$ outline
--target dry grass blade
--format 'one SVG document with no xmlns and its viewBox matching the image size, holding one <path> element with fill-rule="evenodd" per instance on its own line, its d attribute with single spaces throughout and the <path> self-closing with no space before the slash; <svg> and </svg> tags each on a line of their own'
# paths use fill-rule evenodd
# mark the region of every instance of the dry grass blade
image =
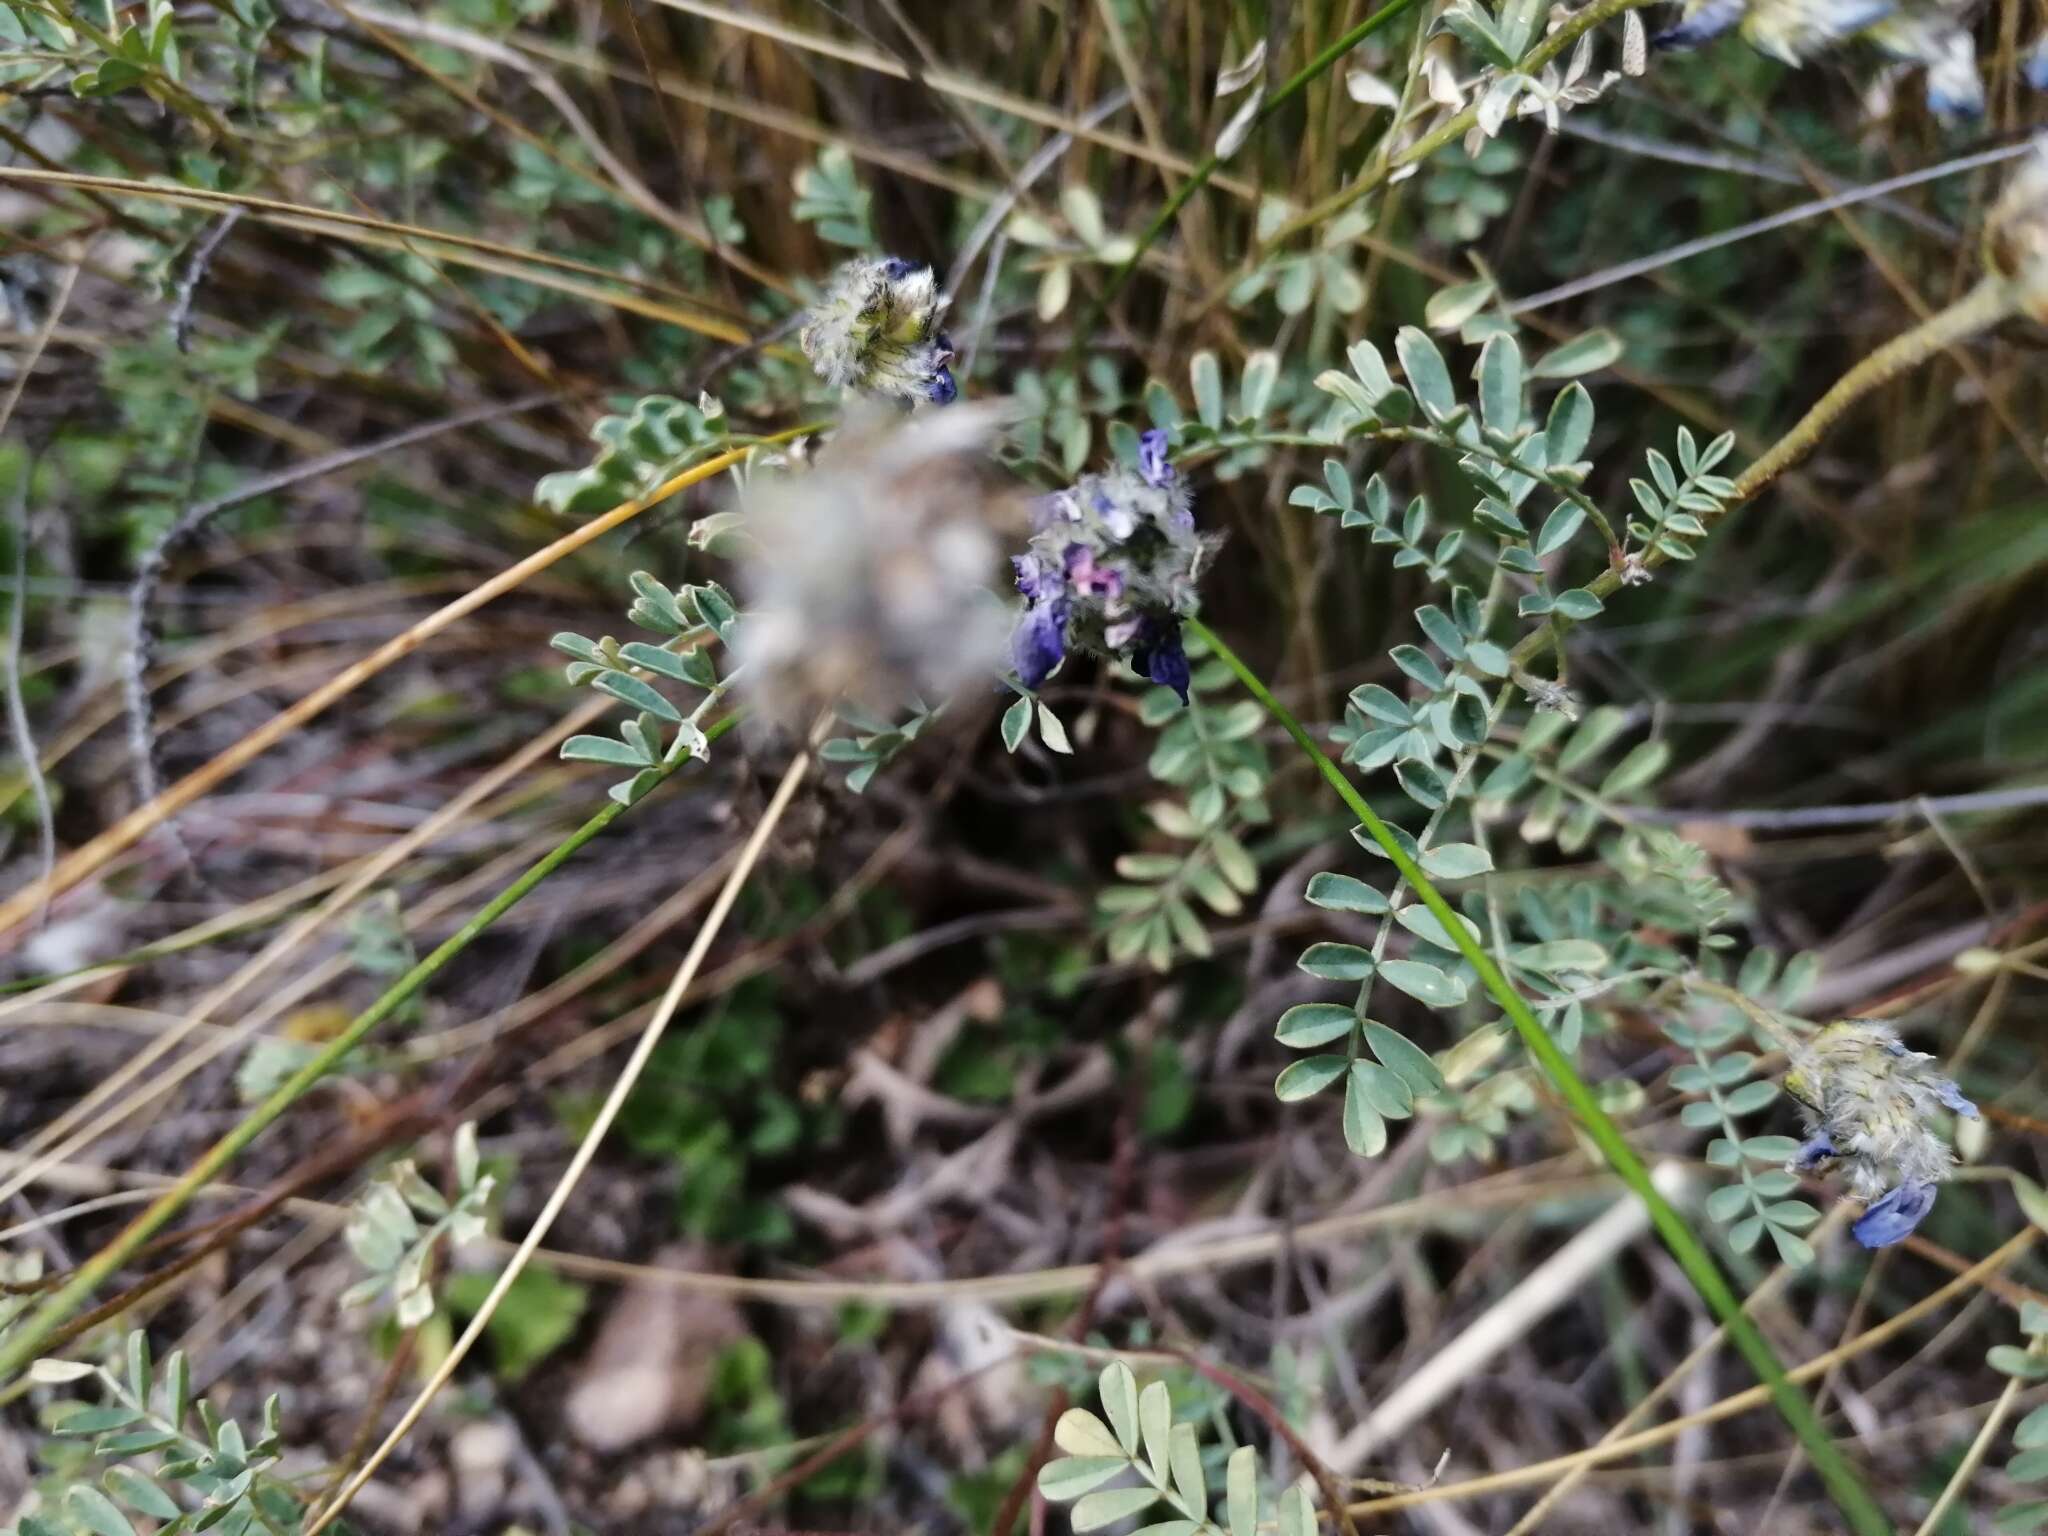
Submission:
<svg viewBox="0 0 2048 1536">
<path fill-rule="evenodd" d="M 17 166 L 0 166 L 0 182 L 13 182 L 143 198 L 166 203 L 209 208 L 241 208 L 253 216 L 285 227 L 329 235 L 381 237 L 389 249 L 428 248 L 450 260 L 471 252 L 481 268 L 541 284 L 547 279 L 526 269 L 538 267 L 607 280 L 627 288 L 644 285 L 638 280 L 589 263 L 513 247 L 488 239 L 361 214 L 200 187 L 172 186 L 132 179 Z M 691 314 L 669 305 L 657 306 L 660 315 L 719 339 L 735 342 L 747 340 L 747 333 L 715 317 L 723 307 L 705 302 L 713 316 Z M 585 295 L 597 291 L 578 285 L 561 290 Z"/>
<path fill-rule="evenodd" d="M 216 0 L 0 3 L 0 587 L 20 567 L 0 683 L 0 1201 L 0 1388 L 36 1483 L 18 1519 L 122 1533 L 208 1504 L 205 1465 L 106 1426 L 173 1346 L 218 1408 L 277 1398 L 224 1529 L 855 1531 L 1064 1536 L 1165 1520 L 1196 1536 L 1798 1528 L 1919 1536 L 2048 1518 L 2048 1315 L 2031 1138 L 2048 1126 L 2027 1020 L 2048 974 L 2048 856 L 2026 821 L 2048 798 L 2038 324 L 2048 317 L 2048 144 L 2021 146 L 2048 50 L 2028 6 L 1904 8 L 1850 39 L 1772 38 L 1763 0 L 1687 3 L 1696 49 L 1651 48 L 1648 0 L 1368 0 L 1264 8 L 1143 0 L 991 8 L 884 0 Z M 1864 1068 L 1884 1145 L 1814 1076 Z M 1978 137 L 1933 121 L 1983 85 Z M 136 739 L 158 748 L 169 789 L 130 776 Z"/>
</svg>

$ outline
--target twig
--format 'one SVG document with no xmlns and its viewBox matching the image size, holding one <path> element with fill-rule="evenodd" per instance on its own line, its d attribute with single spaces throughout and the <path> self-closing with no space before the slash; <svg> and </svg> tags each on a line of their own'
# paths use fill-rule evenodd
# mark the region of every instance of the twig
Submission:
<svg viewBox="0 0 2048 1536">
<path fill-rule="evenodd" d="M 1092 127 L 1030 99 L 990 87 L 973 76 L 942 69 L 923 70 L 922 83 L 929 88 L 1056 131 L 1072 133 L 1077 138 L 1179 174 L 1192 174 L 1196 166 L 1179 155 L 1158 152 L 1138 139 Z M 796 28 L 767 17 L 739 11 L 704 0 L 656 0 L 660 5 L 895 79 L 911 80 L 911 71 L 898 60 L 883 53 Z M 1217 174 L 1210 178 L 1214 184 L 1245 200 L 1257 200 L 1258 189 L 1246 181 Z"/>
<path fill-rule="evenodd" d="M 1051 137 L 1024 162 L 1010 182 L 1004 186 L 962 243 L 947 276 L 947 291 L 956 293 L 982 250 L 1008 217 L 1020 198 L 1071 148 L 1076 134 L 1064 130 Z M 1129 103 L 1129 91 L 1121 89 L 1110 93 L 1080 116 L 1079 126 L 1092 128 Z"/>
<path fill-rule="evenodd" d="M 255 499 L 447 433 L 549 404 L 560 398 L 555 392 L 541 392 L 413 426 L 379 440 L 327 454 L 255 479 L 216 498 L 187 506 L 144 552 L 128 591 L 126 641 L 121 678 L 131 772 L 139 805 L 154 803 L 162 788 L 156 768 L 155 734 L 148 674 L 154 647 L 148 616 L 172 552 L 220 514 Z M 175 829 L 174 812 L 161 819 L 175 847 L 184 853 L 184 846 Z M 220 234 L 239 216 L 241 210 L 232 208 L 220 227 Z M 194 472 L 198 461 L 198 446 L 195 442 Z"/>
<path fill-rule="evenodd" d="M 1917 796 L 1903 800 L 1781 809 L 1745 809 L 1741 810 L 1628 808 L 1624 813 L 1628 820 L 1665 823 L 1701 822 L 1755 830 L 1778 830 L 1878 824 L 1929 811 L 1937 815 L 2014 810 L 2048 804 L 2048 784 L 1941 796 Z"/>
<path fill-rule="evenodd" d="M 10 531 L 15 551 L 4 674 L 5 694 L 11 741 L 22 767 L 36 814 L 39 877 L 46 879 L 56 862 L 56 842 L 53 811 L 21 684 L 24 663 L 25 621 L 28 602 L 27 576 L 30 527 L 27 503 L 36 460 L 25 454 L 19 465 L 19 478 L 10 501 Z M 48 916 L 45 902 L 36 916 L 39 926 Z"/>
<path fill-rule="evenodd" d="M 1416 6 L 1420 0 L 1387 0 L 1381 7 L 1317 52 L 1296 74 L 1276 89 L 1257 113 L 1246 133 L 1255 133 L 1271 120 L 1288 102 L 1369 37 Z M 1077 341 L 1094 333 L 1102 314 L 1127 284 L 1145 255 L 1192 195 L 1216 175 L 1223 158 L 1213 151 L 1177 187 L 1139 238 L 1130 256 L 1114 271 L 1102 295 L 1074 331 Z"/>
<path fill-rule="evenodd" d="M 1670 266 L 1686 259 L 1844 208 L 1871 201 L 1919 184 L 2014 159 L 2029 153 L 2033 145 L 2025 141 L 1963 156 L 1871 184 L 1848 188 L 1826 197 L 1810 200 L 1766 217 L 1689 240 L 1509 302 L 1507 312 L 1519 316 Z"/>
<path fill-rule="evenodd" d="M 599 718 L 608 704 L 594 698 L 572 710 L 548 730 L 489 769 L 426 820 L 357 864 L 319 906 L 298 918 L 216 988 L 211 989 L 178 1024 L 132 1056 L 52 1121 L 40 1127 L 21 1149 L 38 1156 L 0 1183 L 0 1200 L 18 1192 L 54 1162 L 71 1155 L 128 1117 L 138 1105 L 164 1094 L 219 1055 L 240 1045 L 267 1022 L 274 998 L 174 1064 L 151 1072 L 160 1061 L 236 996 L 309 942 L 325 925 L 420 848 L 433 842 L 509 781 L 530 770 L 569 735 Z M 72 1135 L 73 1128 L 147 1072 L 148 1086 Z"/>
<path fill-rule="evenodd" d="M 581 260 L 501 244 L 481 237 L 317 206 L 189 185 L 169 186 L 138 179 L 10 165 L 0 166 L 0 181 L 63 187 L 97 198 L 110 194 L 130 195 L 168 204 L 223 209 L 236 206 L 280 227 L 410 251 L 414 240 L 449 249 L 435 252 L 437 259 L 454 260 L 449 251 L 470 253 L 458 262 L 652 316 L 703 335 L 733 343 L 748 339 L 745 330 L 716 314 L 696 314 L 634 295 L 609 293 L 565 278 L 543 279 L 522 267 L 594 277 L 646 292 L 669 292 L 711 312 L 722 309 L 709 301 Z M 335 227 L 364 232 L 359 236 L 338 236 Z"/>
<path fill-rule="evenodd" d="M 1205 311 L 1290 238 L 1310 230 L 1388 182 L 1394 174 L 1420 163 L 1450 144 L 1462 139 L 1479 121 L 1476 102 L 1448 118 L 1409 147 L 1376 162 L 1350 184 L 1286 222 L 1256 246 L 1238 272 L 1204 299 Z M 1532 75 L 1571 48 L 1581 36 L 1627 11 L 1650 5 L 1655 0 L 1595 0 L 1533 46 L 1518 68 Z"/>
<path fill-rule="evenodd" d="M 1463 1499 L 1546 1482 L 1572 1470 L 1621 1459 L 1672 1441 L 1700 1424 L 1716 1422 L 1768 1405 L 1768 1389 L 1755 1387 L 1722 1399 L 1703 1410 L 1576 1452 L 1455 1483 L 1375 1499 L 1352 1505 L 1354 1513 L 1378 1515 L 1440 1501 Z M 1955 1297 L 1970 1290 L 2021 1256 L 2041 1234 L 2030 1225 L 1954 1280 L 1853 1339 L 1794 1368 L 1789 1377 L 1799 1383 L 1821 1375 L 1838 1363 L 1859 1357 L 1898 1336 Z"/>
<path fill-rule="evenodd" d="M 174 302 L 168 320 L 169 332 L 179 353 L 189 352 L 191 313 L 197 290 L 207 273 L 212 258 L 227 235 L 243 215 L 244 210 L 236 205 L 223 214 L 193 252 L 176 287 Z"/>
<path fill-rule="evenodd" d="M 1370 1415 L 1351 1428 L 1330 1452 L 1329 1462 L 1340 1471 L 1353 1472 L 1376 1448 L 1399 1438 L 1442 1400 L 1489 1367 L 1493 1359 L 1560 1306 L 1580 1294 L 1596 1271 L 1613 1263 L 1617 1255 L 1634 1244 L 1649 1227 L 1648 1210 L 1640 1200 L 1624 1197 L 1526 1276 L 1374 1406 Z M 1662 1162 L 1651 1175 L 1658 1188 L 1674 1199 L 1682 1196 L 1690 1179 L 1684 1163 Z"/>
<path fill-rule="evenodd" d="M 1669 1371 L 1659 1385 L 1630 1407 L 1627 1413 L 1603 1435 L 1597 1446 L 1605 1446 L 1628 1433 L 1684 1382 L 1726 1339 L 1726 1327 L 1718 1326 Z M 1591 1461 L 1572 1466 L 1504 1536 L 1531 1536 L 1542 1527 L 1542 1521 L 1593 1470 Z M 1745 1299 L 1745 1310 L 1753 1315 L 1782 1292 L 1795 1273 L 1792 1266 L 1780 1263 Z M 1848 1222 L 1848 1208 L 1838 1205 L 1829 1215 L 1821 1232 L 1835 1231 Z"/>
<path fill-rule="evenodd" d="M 1824 436 L 1854 404 L 1872 391 L 1909 372 L 1953 346 L 2000 323 L 2014 313 L 2017 301 L 2011 283 L 1988 275 L 1960 299 L 1889 341 L 1844 374 L 1786 433 L 1736 479 L 1734 489 L 1717 514 L 1701 514 L 1701 522 L 1711 528 L 1812 453 Z M 1540 628 L 1523 639 L 1510 654 L 1513 667 L 1525 667 L 1551 643 L 1552 631 Z M 1621 572 L 1611 566 L 1588 584 L 1588 590 L 1603 600 L 1621 586 Z M 1661 546 L 1643 555 L 1642 566 L 1653 569 L 1668 562 Z M 1555 615 L 1566 629 L 1572 623 Z"/>
</svg>

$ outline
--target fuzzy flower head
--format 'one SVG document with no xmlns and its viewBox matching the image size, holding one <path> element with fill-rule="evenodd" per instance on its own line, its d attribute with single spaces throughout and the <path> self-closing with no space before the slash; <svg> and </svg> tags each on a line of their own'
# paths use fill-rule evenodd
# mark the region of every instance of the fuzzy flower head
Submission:
<svg viewBox="0 0 2048 1536">
<path fill-rule="evenodd" d="M 1975 1119 L 1979 1112 L 1951 1081 L 1932 1067 L 1933 1056 L 1909 1050 L 1889 1026 L 1868 1019 L 1836 1022 L 1791 1048 L 1791 1065 L 1783 1080 L 1783 1089 L 1801 1105 L 1809 1137 L 1788 1165 L 1793 1173 L 1811 1173 L 1834 1161 L 1848 1173 L 1851 1192 L 1869 1205 L 1851 1231 L 1869 1249 L 1894 1244 L 1911 1233 L 1933 1207 L 1936 1186 L 1948 1176 L 1955 1158 L 1934 1125 L 1939 1110 Z"/>
<path fill-rule="evenodd" d="M 1700 45 L 1735 27 L 1756 50 L 1798 68 L 1854 39 L 1865 41 L 1923 75 L 1928 106 L 1937 117 L 1949 119 L 1978 115 L 1984 108 L 1984 87 L 1966 17 L 1969 6 L 1950 0 L 1684 0 L 1679 22 L 1654 39 L 1661 48 L 1687 48 Z"/>
<path fill-rule="evenodd" d="M 859 257 L 844 264 L 834 274 L 818 304 L 807 313 L 798 339 L 817 376 L 834 387 L 910 403 L 950 404 L 958 388 L 948 365 L 954 353 L 938 322 L 945 305 L 932 270 L 895 257 Z"/>
<path fill-rule="evenodd" d="M 1893 13 L 1899 0 L 1686 0 L 1678 23 L 1653 39 L 1661 49 L 1688 49 L 1710 41 L 1734 26 L 1754 49 L 1796 68 Z"/>
<path fill-rule="evenodd" d="M 872 405 L 856 409 L 803 470 L 755 473 L 742 495 L 734 528 L 742 556 L 738 579 L 746 606 L 735 647 L 755 707 L 786 724 L 801 725 L 811 711 L 843 698 L 885 714 L 916 698 L 934 704 L 999 673 L 1009 620 L 994 587 L 1002 567 L 994 514 L 1023 495 L 998 484 L 986 449 L 996 424 L 992 406 L 910 416 Z"/>
<path fill-rule="evenodd" d="M 2048 133 L 2035 136 L 2030 153 L 2023 157 L 1990 214 L 1986 228 L 1986 261 L 1992 270 L 2018 287 L 2022 310 L 2033 319 L 2048 324 Z"/>
<path fill-rule="evenodd" d="M 1140 437 L 1139 465 L 1091 475 L 1040 502 L 1027 552 L 1013 558 L 1015 585 L 1028 604 L 1011 640 L 1013 660 L 1023 685 L 1036 690 L 1070 651 L 1125 659 L 1142 675 L 1188 699 L 1190 672 L 1180 633 L 1180 619 L 1194 611 L 1198 580 L 1216 541 L 1196 532 L 1190 492 L 1167 458 L 1167 434 L 1153 430 Z"/>
</svg>

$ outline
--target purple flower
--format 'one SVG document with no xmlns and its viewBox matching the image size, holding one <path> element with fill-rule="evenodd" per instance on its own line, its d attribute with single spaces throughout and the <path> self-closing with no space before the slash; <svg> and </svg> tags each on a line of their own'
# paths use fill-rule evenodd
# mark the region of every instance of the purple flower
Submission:
<svg viewBox="0 0 2048 1536">
<path fill-rule="evenodd" d="M 1140 435 L 1138 467 L 1121 464 L 1104 473 L 1084 475 L 1078 483 L 1035 504 L 1029 553 L 1017 560 L 1018 586 L 1031 606 L 1016 630 L 1019 669 L 1028 686 L 1070 651 L 1128 662 L 1141 675 L 1188 700 L 1191 679 L 1180 630 L 1181 617 L 1194 610 L 1198 577 L 1216 543 L 1195 531 L 1190 488 L 1168 462 L 1168 435 L 1156 430 Z M 1056 598 L 1057 611 L 1037 611 Z M 1061 633 L 1050 634 L 1055 613 Z"/>
<path fill-rule="evenodd" d="M 1935 1200 L 1935 1187 L 1930 1184 L 1906 1182 L 1895 1187 L 1871 1205 L 1852 1227 L 1852 1236 L 1866 1248 L 1875 1249 L 1896 1244 L 1912 1233 L 1931 1211 Z"/>
<path fill-rule="evenodd" d="M 1174 477 L 1174 471 L 1168 459 L 1168 435 L 1164 430 L 1152 429 L 1141 434 L 1139 440 L 1139 469 L 1142 477 L 1148 485 L 1157 488 L 1165 487 Z"/>
<path fill-rule="evenodd" d="M 1191 675 L 1178 622 L 1148 616 L 1142 626 L 1129 658 L 1132 666 L 1154 683 L 1172 689 L 1184 705 L 1189 702 Z"/>
<path fill-rule="evenodd" d="M 1122 573 L 1097 561 L 1094 551 L 1082 544 L 1076 543 L 1068 546 L 1064 557 L 1065 577 L 1070 588 L 1077 593 L 1101 596 L 1112 599 L 1121 595 L 1125 583 Z"/>
<path fill-rule="evenodd" d="M 1065 655 L 1065 628 L 1068 604 L 1065 598 L 1056 598 L 1045 602 L 1035 603 L 1027 609 L 1012 637 L 1012 657 L 1021 682 L 1028 689 L 1037 690 Z"/>
<path fill-rule="evenodd" d="M 1036 555 L 1028 553 L 1011 557 L 1017 590 L 1029 601 L 1036 604 L 1064 594 L 1065 581 L 1054 572 Z"/>
<path fill-rule="evenodd" d="M 950 404 L 958 397 L 958 385 L 948 365 L 956 355 L 948 333 L 939 332 L 934 339 L 933 371 L 926 388 L 926 398 L 933 404 L 942 406 Z"/>
</svg>

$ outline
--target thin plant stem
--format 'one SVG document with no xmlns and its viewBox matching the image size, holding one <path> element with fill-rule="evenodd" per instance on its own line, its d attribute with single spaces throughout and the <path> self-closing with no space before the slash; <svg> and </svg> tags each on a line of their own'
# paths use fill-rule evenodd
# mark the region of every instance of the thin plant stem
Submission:
<svg viewBox="0 0 2048 1536">
<path fill-rule="evenodd" d="M 68 1317 L 312 1086 L 334 1069 L 342 1059 L 502 916 L 627 811 L 625 804 L 611 800 L 497 895 L 455 933 L 416 964 L 231 1129 L 111 1241 L 79 1267 L 66 1284 L 0 1341 L 0 1380 L 23 1369 Z M 736 725 L 739 715 L 732 712 L 705 729 L 707 744 Z M 664 778 L 690 759 L 679 756 L 661 767 Z"/>
<path fill-rule="evenodd" d="M 1352 1505 L 1353 1512 L 1380 1515 L 1427 1504 L 1473 1498 L 1547 1482 L 1573 1470 L 1604 1465 L 1670 1443 L 1693 1429 L 1766 1406 L 1770 1396 L 1765 1388 L 1753 1386 L 1693 1412 L 1568 1454 L 1452 1483 L 1444 1483 L 1374 1498 Z M 2043 1233 L 2030 1225 L 1945 1285 L 1856 1336 L 1796 1367 L 1790 1376 L 1801 1382 L 1821 1377 L 1848 1361 L 1863 1357 L 1904 1334 L 1943 1307 L 1984 1287 L 1997 1285 L 1997 1273 L 2019 1260 Z"/>
<path fill-rule="evenodd" d="M 1610 1427 L 1593 1449 L 1604 1447 L 1632 1432 L 1726 1341 L 1726 1329 L 1724 1325 L 1697 1343 L 1657 1386 L 1635 1403 L 1621 1419 Z M 1590 1461 L 1574 1465 L 1506 1532 L 1504 1536 L 1533 1536 L 1550 1514 L 1594 1468 Z M 1778 1297 L 1798 1272 L 1792 1265 L 1780 1263 L 1747 1297 L 1744 1308 L 1753 1315 Z M 1848 1208 L 1838 1205 L 1816 1234 L 1817 1240 L 1847 1224 Z"/>
<path fill-rule="evenodd" d="M 0 181 L 63 187 L 89 194 L 137 197 L 168 204 L 239 210 L 280 226 L 344 238 L 335 227 L 364 231 L 365 242 L 408 251 L 414 242 L 435 247 L 434 256 L 449 261 L 448 251 L 469 251 L 477 259 L 462 263 L 537 283 L 539 279 L 522 275 L 522 269 L 538 268 L 584 276 L 652 292 L 662 291 L 644 280 L 591 263 L 507 245 L 463 233 L 386 220 L 369 215 L 196 186 L 169 186 L 145 180 L 11 165 L 0 167 Z M 715 302 L 670 288 L 666 290 L 711 313 L 697 314 L 673 305 L 655 304 L 660 316 L 684 328 L 737 344 L 748 340 L 748 333 Z M 587 284 L 566 291 L 592 292 Z"/>
<path fill-rule="evenodd" d="M 612 705 L 610 699 L 593 698 L 569 713 L 562 721 L 477 779 L 438 811 L 350 872 L 349 878 L 320 905 L 297 919 L 203 998 L 173 1026 L 158 1035 L 22 1144 L 19 1150 L 34 1155 L 0 1182 L 0 1202 L 11 1198 L 60 1161 L 70 1157 L 178 1085 L 224 1052 L 236 1048 L 273 1016 L 268 1003 L 173 1063 L 163 1060 L 249 986 L 282 963 L 373 885 L 510 781 L 531 769 L 567 736 L 593 722 Z M 134 1093 L 121 1096 L 138 1079 L 145 1084 Z"/>
<path fill-rule="evenodd" d="M 1781 473 L 1803 460 L 1850 407 L 1868 393 L 1913 370 L 1936 355 L 2011 316 L 2018 306 L 2013 285 L 2001 276 L 1987 275 L 1961 298 L 1884 344 L 1843 375 L 1790 430 L 1738 477 L 1733 503 L 1750 500 Z"/>
<path fill-rule="evenodd" d="M 1645 1205 L 1652 1223 L 1702 1299 L 1724 1325 L 1813 1461 L 1857 1536 L 1883 1536 L 1892 1529 L 1874 1500 L 1825 1431 L 1806 1396 L 1787 1377 L 1783 1366 L 1686 1220 L 1655 1187 L 1645 1167 L 1567 1056 L 1536 1018 L 1529 1005 L 1347 777 L 1252 670 L 1205 623 L 1191 618 L 1186 627 L 1205 642 L 1293 739 L 1440 923 L 1514 1026 L 1531 1057 L 1537 1062 L 1605 1160 Z"/>
</svg>

